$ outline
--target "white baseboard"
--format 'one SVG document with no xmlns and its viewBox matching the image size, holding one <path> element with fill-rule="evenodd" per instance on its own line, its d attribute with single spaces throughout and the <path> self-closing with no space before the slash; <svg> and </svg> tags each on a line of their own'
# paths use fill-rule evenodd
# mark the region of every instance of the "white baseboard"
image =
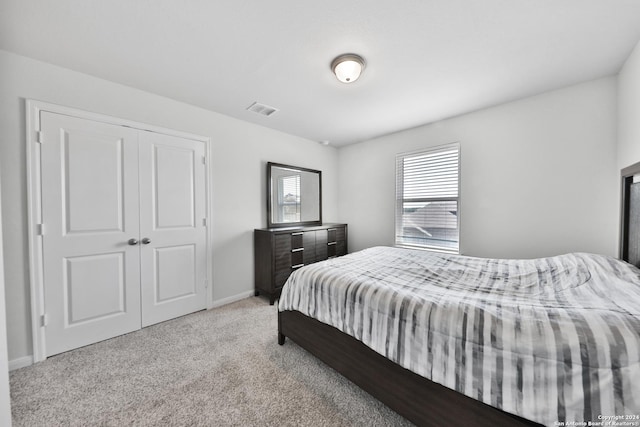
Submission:
<svg viewBox="0 0 640 427">
<path fill-rule="evenodd" d="M 33 357 L 31 356 L 25 356 L 23 357 L 11 360 L 8 363 L 9 367 L 9 371 L 11 371 L 25 367 L 30 366 L 33 364 Z"/>
<path fill-rule="evenodd" d="M 251 291 L 247 291 L 233 296 L 217 300 L 214 300 L 210 308 L 214 308 L 229 304 L 249 297 L 254 295 L 254 291 L 252 289 Z"/>
</svg>

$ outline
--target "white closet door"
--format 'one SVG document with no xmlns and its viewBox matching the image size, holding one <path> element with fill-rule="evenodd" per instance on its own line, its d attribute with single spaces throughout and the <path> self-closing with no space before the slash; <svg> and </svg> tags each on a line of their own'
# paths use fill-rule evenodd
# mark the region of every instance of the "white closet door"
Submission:
<svg viewBox="0 0 640 427">
<path fill-rule="evenodd" d="M 149 132 L 141 132 L 139 137 L 140 145 L 140 192 L 142 327 L 206 308 L 206 227 L 204 222 L 206 214 L 204 147 L 202 142 Z"/>
<path fill-rule="evenodd" d="M 139 245 L 128 245 L 128 239 L 139 239 L 138 172 L 138 132 L 132 129 L 46 112 L 41 112 L 41 169 L 43 232 L 43 262 L 44 294 L 47 323 L 46 330 L 46 352 L 48 356 L 136 330 L 140 328 L 140 288 Z"/>
</svg>

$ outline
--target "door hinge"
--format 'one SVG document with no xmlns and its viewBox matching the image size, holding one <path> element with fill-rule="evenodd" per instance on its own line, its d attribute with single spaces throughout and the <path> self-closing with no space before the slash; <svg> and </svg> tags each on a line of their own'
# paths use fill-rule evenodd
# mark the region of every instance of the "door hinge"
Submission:
<svg viewBox="0 0 640 427">
<path fill-rule="evenodd" d="M 43 136 L 43 132 L 41 131 L 36 131 L 36 137 L 35 139 L 37 143 L 42 144 L 43 142 L 44 137 Z"/>
<path fill-rule="evenodd" d="M 45 312 L 45 314 L 41 315 L 41 326 L 44 327 L 48 326 L 48 316 Z"/>
<path fill-rule="evenodd" d="M 207 218 L 203 218 L 202 221 L 203 226 L 205 226 L 206 228 L 207 224 Z"/>
<path fill-rule="evenodd" d="M 204 286 L 206 290 L 208 287 L 208 281 L 206 278 L 204 281 Z"/>
<path fill-rule="evenodd" d="M 44 224 L 40 223 L 41 224 L 37 224 L 36 229 L 36 231 L 37 235 L 42 236 L 44 235 Z"/>
<path fill-rule="evenodd" d="M 206 164 L 206 156 L 202 156 L 202 164 Z"/>
</svg>

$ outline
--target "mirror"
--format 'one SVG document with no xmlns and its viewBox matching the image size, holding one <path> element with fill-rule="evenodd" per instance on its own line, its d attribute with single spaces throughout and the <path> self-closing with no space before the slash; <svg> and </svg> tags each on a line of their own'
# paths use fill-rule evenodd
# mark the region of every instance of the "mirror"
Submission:
<svg viewBox="0 0 640 427">
<path fill-rule="evenodd" d="M 267 209 L 268 227 L 286 227 L 302 225 L 320 225 L 322 221 L 321 175 L 321 171 L 269 162 L 267 166 Z"/>
</svg>

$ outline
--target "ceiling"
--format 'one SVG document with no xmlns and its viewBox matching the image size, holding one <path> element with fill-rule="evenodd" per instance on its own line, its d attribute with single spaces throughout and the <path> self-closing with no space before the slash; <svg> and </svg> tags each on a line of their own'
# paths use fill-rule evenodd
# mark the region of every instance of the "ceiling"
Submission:
<svg viewBox="0 0 640 427">
<path fill-rule="evenodd" d="M 270 0 L 0 0 L 0 48 L 197 106 L 316 141 L 327 141 L 337 147 L 584 81 L 617 73 L 640 37 L 640 0 Z M 368 65 L 359 81 L 351 84 L 339 83 L 330 70 L 330 62 L 343 52 L 363 55 Z M 255 100 L 279 109 L 268 118 L 246 110 Z"/>
</svg>

